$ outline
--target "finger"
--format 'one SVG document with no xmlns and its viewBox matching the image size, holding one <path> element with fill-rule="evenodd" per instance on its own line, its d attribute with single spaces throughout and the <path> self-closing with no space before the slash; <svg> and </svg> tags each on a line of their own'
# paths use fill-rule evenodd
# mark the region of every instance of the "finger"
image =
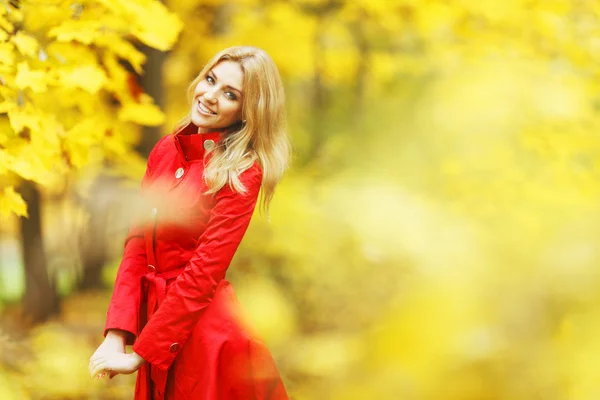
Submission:
<svg viewBox="0 0 600 400">
<path fill-rule="evenodd" d="M 98 356 L 99 356 L 105 353 L 107 351 L 101 346 L 97 348 L 91 356 L 90 359 L 91 360 Z"/>
<path fill-rule="evenodd" d="M 99 363 L 101 364 L 96 365 L 92 371 L 91 376 L 94 377 L 104 370 L 106 366 L 106 362 Z"/>
<path fill-rule="evenodd" d="M 106 376 L 107 376 L 109 372 L 106 368 L 102 370 L 98 373 L 97 378 L 97 379 L 101 379 Z"/>
<path fill-rule="evenodd" d="M 101 373 L 97 371 L 96 373 L 95 373 L 91 376 L 93 380 L 94 379 L 99 380 L 101 377 Z"/>
<path fill-rule="evenodd" d="M 95 359 L 97 358 L 97 354 L 99 353 L 95 352 L 89 359 L 89 363 L 92 364 Z"/>
<path fill-rule="evenodd" d="M 102 353 L 94 353 L 90 359 L 91 362 L 92 360 L 92 362 L 104 357 L 104 354 Z"/>
<path fill-rule="evenodd" d="M 90 362 L 88 367 L 91 376 L 95 376 L 94 375 L 92 372 L 99 364 L 107 361 L 103 358 L 100 358 Z"/>
</svg>

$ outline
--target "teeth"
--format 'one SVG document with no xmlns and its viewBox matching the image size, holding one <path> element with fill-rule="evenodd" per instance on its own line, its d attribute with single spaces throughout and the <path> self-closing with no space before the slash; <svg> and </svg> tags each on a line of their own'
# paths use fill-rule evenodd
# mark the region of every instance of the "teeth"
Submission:
<svg viewBox="0 0 600 400">
<path fill-rule="evenodd" d="M 199 103 L 198 101 L 199 107 L 203 112 L 207 113 L 212 114 L 214 115 L 215 113 L 211 111 L 207 108 L 200 102 Z"/>
</svg>

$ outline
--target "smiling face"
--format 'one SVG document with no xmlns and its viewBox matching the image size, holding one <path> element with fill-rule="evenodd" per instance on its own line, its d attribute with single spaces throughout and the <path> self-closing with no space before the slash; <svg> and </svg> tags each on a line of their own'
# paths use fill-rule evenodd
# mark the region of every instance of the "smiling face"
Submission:
<svg viewBox="0 0 600 400">
<path fill-rule="evenodd" d="M 231 61 L 225 60 L 215 65 L 196 86 L 192 103 L 191 118 L 192 123 L 199 128 L 198 132 L 203 133 L 220 130 L 228 127 L 241 120 L 243 88 L 243 71 L 239 63 Z"/>
</svg>

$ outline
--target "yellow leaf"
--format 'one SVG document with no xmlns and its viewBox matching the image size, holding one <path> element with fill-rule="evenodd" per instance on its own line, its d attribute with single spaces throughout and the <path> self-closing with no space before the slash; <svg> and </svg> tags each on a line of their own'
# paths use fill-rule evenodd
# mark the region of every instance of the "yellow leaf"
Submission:
<svg viewBox="0 0 600 400">
<path fill-rule="evenodd" d="M 159 50 L 164 51 L 169 50 L 175 43 L 183 25 L 179 19 L 175 16 L 165 23 L 151 25 L 146 23 L 142 23 L 133 29 L 133 34 L 137 37 L 144 43 Z M 148 29 L 152 27 L 155 29 Z"/>
<path fill-rule="evenodd" d="M 106 74 L 97 65 L 88 64 L 66 69 L 61 69 L 59 72 L 59 80 L 66 88 L 81 88 L 92 94 L 94 94 L 98 92 L 107 81 Z"/>
<path fill-rule="evenodd" d="M 120 94 L 128 91 L 128 87 L 127 82 L 129 74 L 114 55 L 107 52 L 103 58 L 103 64 L 107 71 L 109 79 L 106 85 L 106 89 L 112 92 L 118 96 L 120 96 Z"/>
<path fill-rule="evenodd" d="M 183 23 L 177 14 L 171 12 L 159 1 L 145 2 L 143 5 L 132 1 L 126 1 L 104 0 L 103 2 L 109 9 L 122 11 L 125 18 L 132 20 L 131 32 L 144 43 L 161 51 L 166 51 L 172 47 L 183 27 Z M 147 21 L 153 21 L 152 25 Z"/>
<path fill-rule="evenodd" d="M 8 169 L 10 162 L 10 157 L 5 150 L 1 149 L 0 150 L 0 176 L 5 174 L 8 173 Z"/>
<path fill-rule="evenodd" d="M 0 43 L 0 65 L 4 64 L 5 65 L 10 66 L 14 64 L 15 60 L 14 46 L 10 43 Z"/>
<path fill-rule="evenodd" d="M 104 35 L 97 37 L 94 41 L 95 44 L 101 47 L 106 47 L 113 51 L 117 56 L 128 61 L 138 74 L 142 74 L 142 64 L 146 61 L 146 57 L 143 53 L 139 51 L 130 43 L 116 35 Z"/>
<path fill-rule="evenodd" d="M 158 126 L 165 122 L 165 115 L 156 105 L 149 102 L 137 103 L 127 101 L 119 111 L 118 116 L 119 120 L 135 122 L 147 126 Z M 146 95 L 141 98 L 150 98 Z"/>
<path fill-rule="evenodd" d="M 8 115 L 11 125 L 15 132 L 21 132 L 24 127 L 28 127 L 33 130 L 38 131 L 40 130 L 40 123 L 39 116 L 31 106 L 27 105 L 24 107 L 14 108 L 8 112 Z"/>
<path fill-rule="evenodd" d="M 88 163 L 90 150 L 89 148 L 81 143 L 73 142 L 65 142 L 65 150 L 68 154 L 70 163 L 76 168 L 80 168 Z"/>
<path fill-rule="evenodd" d="M 94 143 L 98 143 L 106 130 L 107 129 L 106 122 L 100 119 L 87 118 L 81 120 L 67 131 L 65 135 L 67 142 L 78 142 L 88 147 L 93 145 Z"/>
<path fill-rule="evenodd" d="M 14 213 L 19 216 L 28 217 L 27 206 L 25 202 L 19 193 L 15 192 L 14 187 L 10 186 L 5 188 L 1 196 L 0 194 L 0 212 L 4 215 L 9 215 L 10 213 Z"/>
<path fill-rule="evenodd" d="M 22 31 L 18 31 L 16 35 L 11 38 L 11 40 L 16 46 L 20 53 L 26 56 L 33 57 L 37 57 L 39 45 L 36 39 L 32 36 L 27 34 Z"/>
<path fill-rule="evenodd" d="M 48 185 L 53 180 L 53 175 L 56 171 L 56 159 L 51 155 L 41 154 L 39 150 L 37 151 L 24 139 L 16 138 L 11 141 L 11 145 L 8 149 L 7 154 L 7 168 L 23 178 L 37 182 L 43 185 Z"/>
<path fill-rule="evenodd" d="M 9 33 L 12 33 L 14 29 L 14 27 L 12 23 L 7 20 L 4 16 L 0 16 L 0 27 Z"/>
<path fill-rule="evenodd" d="M 55 41 L 48 44 L 45 48 L 47 54 L 56 59 L 64 66 L 95 64 L 98 59 L 97 50 L 90 46 L 81 46 L 77 44 L 58 42 Z"/>
<path fill-rule="evenodd" d="M 55 38 L 59 41 L 63 42 L 76 41 L 86 44 L 91 44 L 94 39 L 99 35 L 98 31 L 100 27 L 99 22 L 89 21 L 81 21 L 67 20 L 57 27 L 51 29 L 48 33 L 48 37 Z"/>
<path fill-rule="evenodd" d="M 16 107 L 16 103 L 12 102 L 14 101 L 5 100 L 1 102 L 0 103 L 0 114 L 6 113 Z"/>
<path fill-rule="evenodd" d="M 15 82 L 18 88 L 23 89 L 27 88 L 31 88 L 35 92 L 39 93 L 47 91 L 47 82 L 46 73 L 42 71 L 31 71 L 27 62 L 22 62 L 18 64 L 16 77 Z"/>
<path fill-rule="evenodd" d="M 102 119 L 94 119 L 88 118 L 82 120 L 68 130 L 65 134 L 64 148 L 69 157 L 70 163 L 77 168 L 81 167 L 88 163 L 90 158 L 90 151 L 94 145 L 100 142 L 103 135 L 107 128 Z"/>
</svg>

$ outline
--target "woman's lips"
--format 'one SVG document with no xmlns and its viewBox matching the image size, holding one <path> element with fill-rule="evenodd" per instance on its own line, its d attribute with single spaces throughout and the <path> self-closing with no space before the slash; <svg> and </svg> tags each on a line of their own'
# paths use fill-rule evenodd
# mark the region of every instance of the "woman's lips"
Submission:
<svg viewBox="0 0 600 400">
<path fill-rule="evenodd" d="M 198 101 L 197 109 L 201 114 L 208 115 L 213 116 L 211 115 L 216 115 L 216 113 L 212 111 L 205 105 L 200 101 Z"/>
</svg>

